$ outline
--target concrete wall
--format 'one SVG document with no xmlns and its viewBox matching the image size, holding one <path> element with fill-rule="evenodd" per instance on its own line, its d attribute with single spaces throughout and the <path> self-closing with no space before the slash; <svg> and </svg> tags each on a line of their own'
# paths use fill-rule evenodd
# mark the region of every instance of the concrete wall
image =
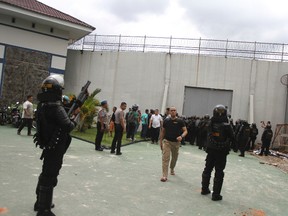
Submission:
<svg viewBox="0 0 288 216">
<path fill-rule="evenodd" d="M 72 93 L 77 93 L 81 87 L 88 80 L 92 81 L 90 89 L 97 88 L 101 88 L 102 92 L 98 95 L 99 100 L 106 99 L 110 102 L 110 106 L 118 106 L 121 101 L 127 101 L 129 106 L 135 103 L 139 104 L 141 109 L 150 108 L 160 108 L 173 105 L 177 107 L 180 114 L 182 113 L 184 98 L 184 87 L 187 86 L 233 90 L 233 100 L 231 114 L 234 119 L 240 118 L 249 120 L 250 95 L 254 95 L 254 117 L 251 121 L 257 122 L 270 120 L 274 123 L 283 123 L 285 113 L 286 91 L 285 87 L 280 83 L 281 76 L 287 73 L 288 63 L 261 61 L 231 58 L 192 55 L 180 54 L 151 53 L 131 52 L 84 52 L 68 50 L 65 79 L 66 85 L 66 92 Z M 168 96 L 167 101 L 163 100 L 166 85 Z"/>
</svg>

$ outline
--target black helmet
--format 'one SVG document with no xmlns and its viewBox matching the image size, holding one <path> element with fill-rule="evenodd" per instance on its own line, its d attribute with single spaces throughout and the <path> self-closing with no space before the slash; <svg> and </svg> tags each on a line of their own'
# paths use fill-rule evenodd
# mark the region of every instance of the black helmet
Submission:
<svg viewBox="0 0 288 216">
<path fill-rule="evenodd" d="M 204 115 L 204 119 L 209 120 L 210 118 L 209 114 L 205 114 L 207 115 Z"/>
<path fill-rule="evenodd" d="M 137 111 L 139 106 L 136 104 L 135 103 L 132 107 L 133 112 L 134 111 Z"/>
<path fill-rule="evenodd" d="M 49 76 L 42 82 L 41 89 L 43 93 L 52 93 L 58 95 L 62 97 L 62 91 L 64 88 L 64 80 L 62 76 L 60 75 L 54 74 Z"/>
<path fill-rule="evenodd" d="M 249 125 L 248 121 L 244 120 L 242 120 L 242 124 L 245 126 Z"/>
<path fill-rule="evenodd" d="M 63 76 L 55 74 L 47 77 L 42 83 L 41 88 L 41 92 L 37 95 L 37 99 L 41 102 L 45 102 L 62 101 L 62 91 L 64 88 L 64 81 Z"/>
<path fill-rule="evenodd" d="M 215 107 L 213 111 L 213 116 L 214 118 L 223 117 L 227 117 L 227 110 L 224 105 L 219 105 L 215 106 Z"/>
</svg>

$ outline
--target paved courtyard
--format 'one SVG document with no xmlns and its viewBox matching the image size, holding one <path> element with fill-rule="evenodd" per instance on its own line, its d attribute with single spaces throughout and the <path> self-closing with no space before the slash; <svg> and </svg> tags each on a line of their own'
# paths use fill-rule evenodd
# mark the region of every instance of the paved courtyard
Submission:
<svg viewBox="0 0 288 216">
<path fill-rule="evenodd" d="M 91 144 L 73 138 L 70 148 L 66 154 L 58 185 L 54 192 L 54 201 L 56 208 L 52 211 L 58 216 L 163 216 L 167 215 L 184 216 L 288 216 L 288 175 L 274 167 L 259 163 L 259 159 L 249 155 L 245 158 L 240 158 L 236 153 L 231 153 L 228 157 L 225 180 L 222 194 L 225 200 L 218 202 L 211 201 L 211 196 L 200 196 L 201 173 L 204 167 L 205 153 L 194 146 L 189 145 L 183 146 L 180 150 L 179 160 L 176 169 L 176 176 L 170 176 L 167 183 L 160 182 L 161 172 L 161 153 L 159 147 L 145 142 L 130 145 L 122 148 L 123 156 L 110 155 L 109 151 L 96 152 Z M 1 216 L 25 216 L 36 215 L 33 211 L 33 206 L 35 199 L 35 188 L 38 176 L 41 170 L 40 149 L 35 148 L 31 137 L 16 135 L 16 130 L 8 126 L 0 126 L 0 209 L 2 208 Z M 26 133 L 25 128 L 21 134 Z"/>
</svg>

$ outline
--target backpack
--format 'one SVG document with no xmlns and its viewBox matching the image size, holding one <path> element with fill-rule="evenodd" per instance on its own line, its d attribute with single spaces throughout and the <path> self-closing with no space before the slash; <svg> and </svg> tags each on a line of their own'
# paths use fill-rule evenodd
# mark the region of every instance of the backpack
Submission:
<svg viewBox="0 0 288 216">
<path fill-rule="evenodd" d="M 246 138 L 250 137 L 250 129 L 249 125 L 243 125 L 241 129 L 239 130 L 241 130 L 240 135 Z"/>
<path fill-rule="evenodd" d="M 131 111 L 128 115 L 128 123 L 135 123 L 135 116 L 133 111 Z"/>
</svg>

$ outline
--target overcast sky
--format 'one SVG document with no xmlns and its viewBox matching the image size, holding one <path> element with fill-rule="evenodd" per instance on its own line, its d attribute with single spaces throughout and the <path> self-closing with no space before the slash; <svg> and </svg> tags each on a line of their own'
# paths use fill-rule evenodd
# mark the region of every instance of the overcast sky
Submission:
<svg viewBox="0 0 288 216">
<path fill-rule="evenodd" d="M 61 11 L 69 14 L 97 28 L 95 33 L 100 34 L 107 34 L 138 35 L 199 38 L 241 40 L 248 41 L 271 42 L 288 43 L 288 0 L 76 0 L 38 0 Z"/>
</svg>

